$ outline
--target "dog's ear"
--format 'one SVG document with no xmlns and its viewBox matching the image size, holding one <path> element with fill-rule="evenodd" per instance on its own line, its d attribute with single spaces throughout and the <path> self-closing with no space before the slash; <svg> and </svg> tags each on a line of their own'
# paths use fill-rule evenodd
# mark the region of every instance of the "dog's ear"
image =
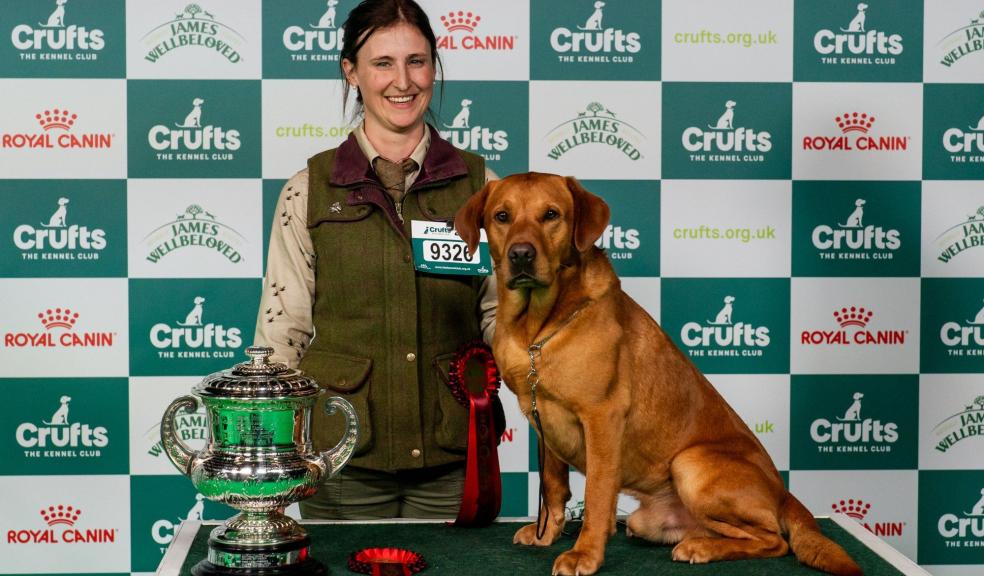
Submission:
<svg viewBox="0 0 984 576">
<path fill-rule="evenodd" d="M 495 181 L 487 183 L 479 192 L 472 195 L 470 199 L 459 209 L 454 218 L 454 225 L 458 234 L 467 245 L 470 253 L 474 254 L 480 241 L 480 230 L 483 225 L 483 219 L 486 201 Z"/>
<path fill-rule="evenodd" d="M 566 181 L 574 201 L 574 225 L 573 238 L 576 249 L 581 252 L 589 249 L 605 230 L 609 222 L 610 216 L 610 209 L 603 199 L 589 192 L 573 177 L 567 177 Z"/>
</svg>

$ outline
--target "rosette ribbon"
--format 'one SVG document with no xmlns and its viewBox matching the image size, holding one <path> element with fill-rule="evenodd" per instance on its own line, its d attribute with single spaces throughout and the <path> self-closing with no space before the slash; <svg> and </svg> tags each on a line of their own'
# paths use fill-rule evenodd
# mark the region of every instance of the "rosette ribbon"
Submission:
<svg viewBox="0 0 984 576">
<path fill-rule="evenodd" d="M 454 525 L 467 527 L 488 525 L 499 515 L 502 492 L 497 446 L 498 442 L 493 403 L 498 394 L 499 373 L 490 348 L 485 343 L 471 343 L 460 349 L 450 363 L 448 383 L 452 393 L 458 402 L 469 409 L 469 426 L 465 483 L 460 507 Z"/>
</svg>

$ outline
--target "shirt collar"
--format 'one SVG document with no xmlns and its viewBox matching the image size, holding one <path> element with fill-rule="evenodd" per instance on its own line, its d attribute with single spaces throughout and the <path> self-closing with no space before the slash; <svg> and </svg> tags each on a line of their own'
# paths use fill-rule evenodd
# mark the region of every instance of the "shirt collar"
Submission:
<svg viewBox="0 0 984 576">
<path fill-rule="evenodd" d="M 417 169 L 407 174 L 406 183 L 406 189 L 409 189 L 419 175 L 429 148 L 431 140 L 430 131 L 425 124 L 423 136 L 409 157 L 415 161 Z M 369 161 L 369 165 L 373 166 L 376 158 L 381 156 L 369 140 L 365 132 L 363 122 L 353 131 L 356 141 L 364 155 Z M 404 160 L 402 159 L 386 159 L 396 162 Z"/>
</svg>

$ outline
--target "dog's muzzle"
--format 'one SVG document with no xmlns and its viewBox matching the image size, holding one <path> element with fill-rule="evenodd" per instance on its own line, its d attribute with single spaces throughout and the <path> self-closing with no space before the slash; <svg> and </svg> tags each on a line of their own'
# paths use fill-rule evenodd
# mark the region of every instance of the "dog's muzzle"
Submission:
<svg viewBox="0 0 984 576">
<path fill-rule="evenodd" d="M 537 253 L 536 249 L 531 243 L 518 243 L 511 246 L 508 251 L 508 256 L 510 267 L 511 277 L 507 285 L 511 289 L 522 287 L 539 286 L 543 284 L 535 276 L 534 266 Z"/>
</svg>

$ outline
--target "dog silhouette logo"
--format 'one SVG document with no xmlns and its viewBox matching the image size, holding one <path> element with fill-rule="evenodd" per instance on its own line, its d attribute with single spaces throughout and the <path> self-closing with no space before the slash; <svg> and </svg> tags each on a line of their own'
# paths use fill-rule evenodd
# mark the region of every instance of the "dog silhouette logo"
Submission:
<svg viewBox="0 0 984 576">
<path fill-rule="evenodd" d="M 62 197 L 58 199 L 58 207 L 49 219 L 47 223 L 42 222 L 41 225 L 48 228 L 64 228 L 66 224 L 68 198 Z"/>
<path fill-rule="evenodd" d="M 198 296 L 194 298 L 194 305 L 191 311 L 187 314 L 184 322 L 178 322 L 178 325 L 183 326 L 191 326 L 193 327 L 202 326 L 203 309 L 203 305 L 205 301 L 205 297 Z"/>
<path fill-rule="evenodd" d="M 198 492 L 195 497 L 196 501 L 194 505 L 188 511 L 184 520 L 193 521 L 199 521 L 203 519 L 204 507 L 204 496 Z"/>
<path fill-rule="evenodd" d="M 708 125 L 709 128 L 717 130 L 729 130 L 733 129 L 734 109 L 736 102 L 732 100 L 728 100 L 725 104 L 725 111 L 718 119 L 715 125 Z"/>
<path fill-rule="evenodd" d="M 327 0 L 327 9 L 321 17 L 316 25 L 312 23 L 311 27 L 317 29 L 332 29 L 336 28 L 336 7 L 339 3 L 339 0 Z"/>
<path fill-rule="evenodd" d="M 969 129 L 975 132 L 984 132 L 984 115 L 978 119 L 976 126 L 968 126 Z"/>
<path fill-rule="evenodd" d="M 201 119 L 202 111 L 201 106 L 205 101 L 201 98 L 194 98 L 192 102 L 193 108 L 186 116 L 183 123 L 179 124 L 175 125 L 180 128 L 201 128 Z"/>
<path fill-rule="evenodd" d="M 846 223 L 837 223 L 842 228 L 863 228 L 863 223 L 862 225 L 864 211 L 863 207 L 866 203 L 865 199 L 858 198 L 855 202 L 855 209 L 849 216 Z"/>
<path fill-rule="evenodd" d="M 984 325 L 984 307 L 977 312 L 977 314 L 973 320 L 967 320 L 966 323 L 970 325 Z"/>
<path fill-rule="evenodd" d="M 852 422 L 856 422 L 861 420 L 861 399 L 864 395 L 859 392 L 853 393 L 853 402 L 846 411 L 843 418 L 839 417 L 837 419 L 841 421 Z"/>
<path fill-rule="evenodd" d="M 984 488 L 981 491 L 981 497 L 972 508 L 971 512 L 965 512 L 964 515 L 969 516 L 977 517 L 984 516 Z"/>
<path fill-rule="evenodd" d="M 49 425 L 68 425 L 69 403 L 72 399 L 68 396 L 64 395 L 60 397 L 60 404 L 58 408 L 52 416 L 50 421 L 43 421 L 44 424 Z"/>
<path fill-rule="evenodd" d="M 729 295 L 723 299 L 724 305 L 718 313 L 713 321 L 707 320 L 708 324 L 713 325 L 723 325 L 725 326 L 732 325 L 733 302 L 735 301 L 735 297 Z"/>
<path fill-rule="evenodd" d="M 605 2 L 599 1 L 594 2 L 594 10 L 583 27 L 579 26 L 577 27 L 581 30 L 590 31 L 598 31 L 602 30 L 603 8 L 605 6 Z"/>
<path fill-rule="evenodd" d="M 470 128 L 470 106 L 472 105 L 472 101 L 468 99 L 463 99 L 461 102 L 461 109 L 454 118 L 450 125 L 445 124 L 445 127 L 450 128 Z"/>
<path fill-rule="evenodd" d="M 866 11 L 869 5 L 860 2 L 857 6 L 857 13 L 851 21 L 846 29 L 841 27 L 841 31 L 846 32 L 865 32 Z"/>
<path fill-rule="evenodd" d="M 52 13 L 49 16 L 46 23 L 39 23 L 39 26 L 47 28 L 63 28 L 65 25 L 64 21 L 65 13 L 65 5 L 68 0 L 56 0 L 56 7 Z"/>
</svg>

